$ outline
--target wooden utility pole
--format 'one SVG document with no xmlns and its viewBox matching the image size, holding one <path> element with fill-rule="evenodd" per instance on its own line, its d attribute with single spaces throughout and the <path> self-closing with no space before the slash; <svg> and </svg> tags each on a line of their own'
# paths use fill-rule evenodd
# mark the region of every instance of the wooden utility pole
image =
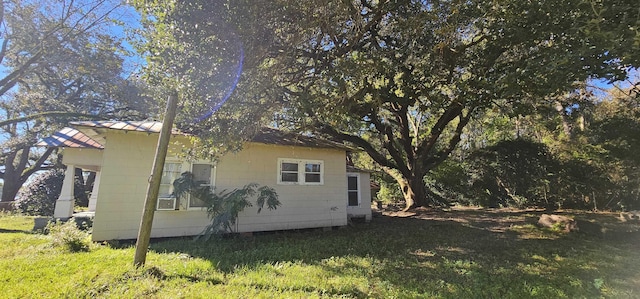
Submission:
<svg viewBox="0 0 640 299">
<path fill-rule="evenodd" d="M 137 239 L 134 261 L 136 268 L 145 264 L 150 238 L 152 228 L 152 224 L 158 196 L 161 179 L 169 142 L 176 113 L 177 107 L 177 92 L 173 92 L 168 98 L 165 114 L 155 154 L 152 171 L 149 182 Z"/>
</svg>

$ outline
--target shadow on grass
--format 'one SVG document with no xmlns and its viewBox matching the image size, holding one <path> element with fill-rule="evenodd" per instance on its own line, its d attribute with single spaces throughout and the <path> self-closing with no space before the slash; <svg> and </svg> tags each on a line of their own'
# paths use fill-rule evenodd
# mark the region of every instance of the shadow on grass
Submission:
<svg viewBox="0 0 640 299">
<path fill-rule="evenodd" d="M 337 277 L 350 276 L 365 277 L 371 288 L 366 293 L 354 287 L 348 290 L 328 290 L 330 294 L 360 297 L 389 295 L 390 290 L 396 290 L 403 296 L 486 297 L 586 297 L 603 296 L 603 287 L 620 288 L 633 292 L 639 290 L 625 279 L 626 274 L 638 279 L 638 275 L 635 271 L 640 265 L 640 254 L 635 251 L 635 243 L 622 239 L 604 241 L 587 235 L 566 235 L 542 231 L 534 227 L 529 231 L 521 231 L 512 227 L 530 225 L 538 212 L 492 213 L 477 211 L 458 213 L 439 212 L 435 214 L 425 213 L 404 217 L 381 216 L 370 223 L 327 232 L 319 231 L 279 232 L 246 237 L 214 238 L 207 242 L 177 239 L 153 243 L 150 249 L 160 252 L 179 252 L 210 261 L 218 270 L 228 274 L 241 269 L 258 269 L 265 265 L 287 262 L 317 266 L 330 275 Z M 635 257 L 627 256 L 635 252 Z"/>
<path fill-rule="evenodd" d="M 32 234 L 36 232 L 29 230 L 22 230 L 8 229 L 4 229 L 0 228 L 0 233 L 19 233 Z"/>
</svg>

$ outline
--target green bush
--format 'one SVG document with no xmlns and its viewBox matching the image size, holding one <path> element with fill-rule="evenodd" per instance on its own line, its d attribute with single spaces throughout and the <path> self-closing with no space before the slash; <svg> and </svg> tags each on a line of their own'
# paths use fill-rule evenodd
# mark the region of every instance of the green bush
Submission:
<svg viewBox="0 0 640 299">
<path fill-rule="evenodd" d="M 428 189 L 436 196 L 440 197 L 442 201 L 451 204 L 472 205 L 476 202 L 465 197 L 466 194 L 469 188 L 469 176 L 464 162 L 460 162 L 452 159 L 447 159 L 429 172 L 425 178 L 425 182 Z"/>
<path fill-rule="evenodd" d="M 60 169 L 50 170 L 39 175 L 24 188 L 19 193 L 15 205 L 17 210 L 21 211 L 24 214 L 34 216 L 53 216 L 56 201 L 60 194 L 64 177 L 64 171 Z"/>
<path fill-rule="evenodd" d="M 476 200 L 475 204 L 490 207 L 505 207 L 509 206 L 520 207 L 530 206 L 553 207 L 558 199 L 556 194 L 550 191 L 550 187 L 560 169 L 560 163 L 550 152 L 546 145 L 539 143 L 521 139 L 502 141 L 493 146 L 478 150 L 472 153 L 468 160 L 468 170 L 470 179 L 467 197 Z"/>
<path fill-rule="evenodd" d="M 37 176 L 18 193 L 15 205 L 16 209 L 26 215 L 35 216 L 53 216 L 56 200 L 60 195 L 65 174 L 64 169 L 54 169 L 40 174 Z M 75 178 L 74 195 L 77 204 L 83 204 L 77 200 L 84 197 L 86 198 L 86 193 L 83 197 L 84 188 L 82 182 Z"/>
<path fill-rule="evenodd" d="M 378 201 L 387 204 L 399 202 L 403 200 L 404 198 L 399 186 L 396 182 L 389 182 L 383 180 L 380 184 L 380 189 L 376 196 Z"/>
<path fill-rule="evenodd" d="M 72 219 L 63 223 L 59 221 L 50 223 L 47 227 L 49 234 L 52 238 L 52 244 L 56 247 L 61 247 L 71 252 L 84 252 L 89 251 L 91 243 L 89 233 L 78 228 L 75 221 Z"/>
</svg>

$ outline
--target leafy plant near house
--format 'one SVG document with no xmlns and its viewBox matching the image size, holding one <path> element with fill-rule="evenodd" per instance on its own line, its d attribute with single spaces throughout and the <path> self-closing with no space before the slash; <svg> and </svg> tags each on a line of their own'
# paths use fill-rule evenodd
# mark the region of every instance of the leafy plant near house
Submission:
<svg viewBox="0 0 640 299">
<path fill-rule="evenodd" d="M 208 186 L 199 186 L 194 179 L 194 175 L 190 172 L 183 172 L 180 177 L 173 182 L 174 190 L 174 194 L 178 199 L 182 199 L 189 195 L 193 196 L 205 202 L 208 216 L 211 220 L 211 224 L 207 226 L 200 235 L 208 239 L 211 235 L 234 231 L 232 228 L 235 225 L 239 214 L 247 207 L 254 206 L 247 198 L 257 196 L 256 202 L 259 214 L 266 203 L 268 210 L 274 210 L 281 204 L 275 189 L 267 186 L 260 186 L 256 183 L 250 183 L 241 188 L 237 188 L 230 191 L 224 190 L 217 193 Z"/>
<path fill-rule="evenodd" d="M 89 251 L 91 243 L 89 237 L 89 233 L 78 228 L 75 221 L 71 220 L 63 223 L 59 221 L 50 223 L 47 227 L 49 233 L 52 238 L 52 242 L 55 247 L 62 247 L 71 252 L 82 252 Z"/>
</svg>

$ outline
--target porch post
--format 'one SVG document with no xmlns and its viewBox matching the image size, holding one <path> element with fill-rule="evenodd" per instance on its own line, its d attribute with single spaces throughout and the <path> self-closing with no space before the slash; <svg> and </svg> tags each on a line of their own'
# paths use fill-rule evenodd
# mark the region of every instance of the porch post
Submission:
<svg viewBox="0 0 640 299">
<path fill-rule="evenodd" d="M 74 193 L 75 171 L 75 165 L 67 165 L 64 178 L 62 189 L 59 197 L 56 202 L 54 213 L 54 218 L 59 218 L 66 219 L 71 217 L 73 213 L 74 203 Z"/>
<path fill-rule="evenodd" d="M 94 181 L 92 190 L 90 198 L 89 197 L 88 210 L 91 212 L 95 212 L 96 208 L 97 201 L 99 189 L 101 175 L 101 171 L 96 171 L 96 175 Z"/>
</svg>

